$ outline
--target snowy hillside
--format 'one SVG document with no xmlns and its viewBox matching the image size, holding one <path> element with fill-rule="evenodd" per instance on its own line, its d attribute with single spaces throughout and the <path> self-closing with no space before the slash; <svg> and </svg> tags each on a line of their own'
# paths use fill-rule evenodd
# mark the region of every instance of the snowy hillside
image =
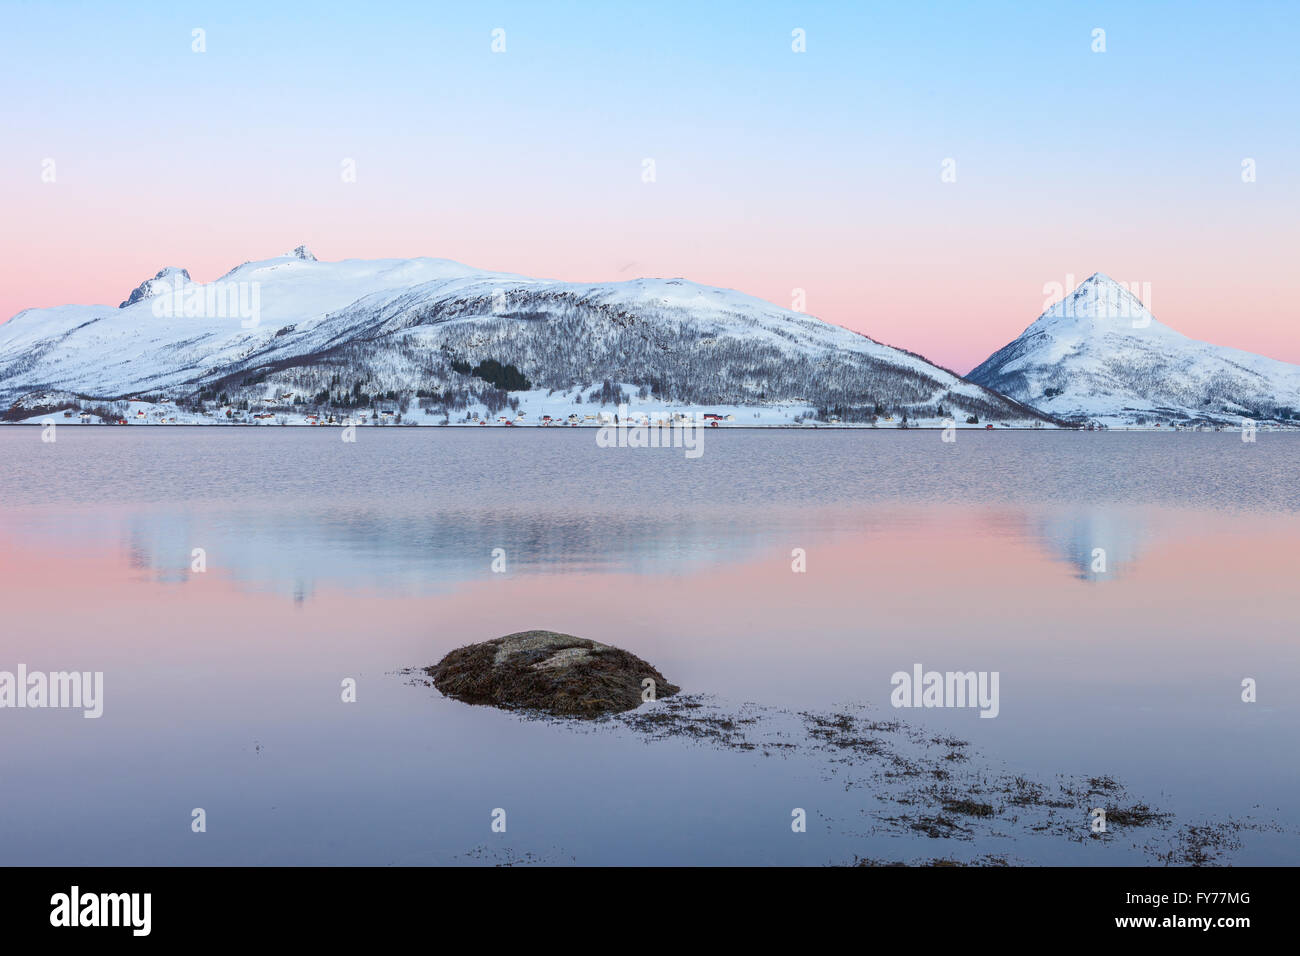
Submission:
<svg viewBox="0 0 1300 956">
<path fill-rule="evenodd" d="M 1239 424 L 1242 418 L 1300 423 L 1300 366 L 1190 339 L 1157 321 L 1132 292 L 1098 272 L 1045 312 L 1017 338 L 971 372 L 966 378 L 1057 417 L 1116 425 L 1216 422 Z"/>
<path fill-rule="evenodd" d="M 174 410 L 163 419 L 243 421 L 256 413 L 293 422 L 328 415 L 375 419 L 396 409 L 423 423 L 495 420 L 506 407 L 574 413 L 585 400 L 610 409 L 619 402 L 732 409 L 735 422 L 790 423 L 806 420 L 891 424 L 955 418 L 962 426 L 988 420 L 1021 425 L 1044 424 L 1040 415 L 917 357 L 856 333 L 733 291 L 669 278 L 601 284 L 568 283 L 476 270 L 450 261 L 429 259 L 321 262 L 301 246 L 288 255 L 241 265 L 212 283 L 195 284 L 184 269 L 166 268 L 134 290 L 120 306 L 70 306 L 27 310 L 0 326 L 0 408 L 54 408 L 31 395 L 73 393 L 82 409 L 98 407 L 116 421 L 131 400 Z"/>
</svg>

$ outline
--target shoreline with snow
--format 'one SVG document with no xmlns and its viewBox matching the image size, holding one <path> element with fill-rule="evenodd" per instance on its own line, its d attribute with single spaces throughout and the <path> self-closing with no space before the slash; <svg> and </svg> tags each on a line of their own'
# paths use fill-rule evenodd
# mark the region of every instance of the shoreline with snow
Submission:
<svg viewBox="0 0 1300 956">
<path fill-rule="evenodd" d="M 582 388 L 571 394 L 548 394 L 541 390 L 512 393 L 510 403 L 493 411 L 480 404 L 457 410 L 454 419 L 446 408 L 418 407 L 409 402 L 382 402 L 375 406 L 347 409 L 296 402 L 284 405 L 271 399 L 196 409 L 183 400 L 104 400 L 63 393 L 45 393 L 31 405 L 18 402 L 0 417 L 0 425 L 116 425 L 181 426 L 425 428 L 615 428 L 809 430 L 1053 431 L 1195 432 L 1297 431 L 1300 422 L 1270 420 L 1156 419 L 1149 413 L 1139 425 L 1132 414 L 1100 416 L 1084 422 L 1061 422 L 940 417 L 911 418 L 886 414 L 864 421 L 840 421 L 837 416 L 822 417 L 806 403 L 779 403 L 762 406 L 671 404 L 635 399 L 615 407 L 582 402 Z"/>
<path fill-rule="evenodd" d="M 55 425 L 106 425 L 296 427 L 606 428 L 716 429 L 1014 431 L 1047 430 L 1166 432 L 1183 431 L 1295 431 L 1300 421 L 1254 420 L 1244 416 L 1234 421 L 1221 417 L 1191 418 L 1130 407 L 1083 421 L 998 418 L 953 415 L 909 417 L 907 412 L 841 416 L 801 401 L 770 402 L 762 405 L 675 403 L 638 395 L 622 384 L 605 390 L 622 397 L 617 405 L 592 399 L 599 390 L 583 387 L 560 390 L 539 388 L 507 392 L 492 406 L 477 401 L 452 409 L 434 399 L 406 395 L 354 405 L 322 404 L 302 393 L 277 390 L 270 396 L 213 402 L 183 397 L 155 396 L 151 400 L 107 399 L 60 391 L 35 392 L 23 397 L 0 416 L 0 424 Z"/>
<path fill-rule="evenodd" d="M 947 424 L 931 421 L 900 423 L 836 423 L 807 421 L 799 424 L 775 422 L 769 423 L 718 423 L 717 430 L 808 431 L 944 431 L 950 429 L 967 432 L 1038 432 L 1209 433 L 1239 433 L 1244 430 L 1239 426 L 1210 423 L 1190 425 L 1143 425 L 1117 424 L 1098 427 L 1045 425 L 1024 425 L 1009 423 L 970 424 L 960 423 Z M 283 422 L 255 421 L 224 421 L 209 417 L 186 421 L 126 420 L 119 424 L 177 428 L 327 428 L 360 427 L 368 429 L 400 430 L 442 428 L 467 429 L 511 427 L 532 430 L 555 429 L 584 429 L 598 431 L 604 428 L 619 428 L 615 423 L 586 422 L 574 424 L 527 422 L 480 422 L 404 421 L 400 423 L 361 421 L 310 422 L 301 417 Z M 0 421 L 0 427 L 11 426 L 45 427 L 49 425 L 94 427 L 118 424 L 106 421 L 85 421 L 60 416 L 42 415 L 15 421 Z M 1255 430 L 1261 432 L 1300 432 L 1300 425 L 1268 422 L 1256 424 Z M 701 421 L 683 425 L 665 425 L 669 428 L 715 427 Z M 627 428 L 649 427 L 633 422 Z"/>
</svg>

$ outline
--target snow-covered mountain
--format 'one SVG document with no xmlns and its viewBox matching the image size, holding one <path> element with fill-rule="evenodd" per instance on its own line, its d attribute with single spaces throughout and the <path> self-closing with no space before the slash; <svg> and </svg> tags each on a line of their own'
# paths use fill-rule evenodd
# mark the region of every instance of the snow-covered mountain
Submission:
<svg viewBox="0 0 1300 956">
<path fill-rule="evenodd" d="M 1300 366 L 1194 340 L 1157 321 L 1133 293 L 1104 274 L 1095 273 L 1059 302 L 1049 308 L 1014 341 L 997 351 L 966 378 L 1057 417 L 1113 425 L 1200 422 L 1240 422 L 1242 418 L 1285 421 L 1300 420 Z"/>
<path fill-rule="evenodd" d="M 1043 423 L 1037 413 L 906 352 L 826 322 L 732 291 L 669 278 L 598 284 L 569 283 L 480 270 L 438 259 L 318 261 L 304 246 L 287 255 L 243 264 L 212 283 L 194 283 L 185 269 L 166 268 L 136 288 L 120 306 L 68 306 L 25 310 L 0 327 L 0 409 L 22 398 L 24 408 L 49 407 L 39 395 L 75 394 L 83 403 L 167 400 L 193 412 L 247 410 L 280 402 L 295 409 L 369 406 L 380 399 L 435 408 L 446 419 L 480 406 L 493 413 L 517 391 L 578 397 L 598 387 L 602 404 L 625 396 L 663 403 L 787 408 L 792 416 L 852 421 L 954 418 L 964 426 L 970 417 L 1021 424 Z M 480 363 L 513 367 L 528 383 L 475 373 Z"/>
<path fill-rule="evenodd" d="M 117 308 L 127 308 L 145 299 L 154 297 L 171 289 L 177 280 L 187 285 L 193 281 L 187 270 L 173 267 L 166 267 L 158 272 L 155 277 L 146 280 L 131 292 L 130 296 L 120 304 Z"/>
</svg>

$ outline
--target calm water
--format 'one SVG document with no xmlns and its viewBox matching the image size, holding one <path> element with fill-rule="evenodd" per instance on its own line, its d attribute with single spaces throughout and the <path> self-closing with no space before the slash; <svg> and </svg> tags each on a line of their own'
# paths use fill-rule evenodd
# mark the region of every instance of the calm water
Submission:
<svg viewBox="0 0 1300 956">
<path fill-rule="evenodd" d="M 832 863 L 863 855 L 895 859 L 999 853 L 1021 863 L 1151 863 L 1131 841 L 1002 838 L 932 839 L 874 825 L 871 797 L 823 760 L 724 750 L 684 739 L 648 742 L 622 727 L 568 728 L 456 703 L 397 674 L 464 644 L 535 626 L 567 631 L 633 649 L 686 689 L 729 705 L 792 710 L 860 706 L 968 740 L 988 764 L 1048 781 L 1059 774 L 1110 775 L 1184 823 L 1252 820 L 1224 862 L 1300 862 L 1297 548 L 1300 543 L 1300 436 L 1264 432 L 1250 445 L 1234 434 L 963 433 L 949 446 L 934 432 L 709 432 L 698 460 L 674 450 L 597 448 L 592 430 L 361 430 L 352 446 L 329 429 L 63 429 L 46 445 L 35 427 L 0 429 L 0 669 L 104 671 L 104 717 L 91 721 L 70 710 L 0 709 L 0 864 Z M 919 662 L 928 669 L 1000 672 L 1000 716 L 988 721 L 971 709 L 893 710 L 889 675 Z M 808 810 L 808 833 L 790 833 L 791 807 Z M 190 832 L 193 807 L 207 811 L 207 833 Z M 1245 677 L 1258 680 L 1258 702 L 1240 701 Z M 507 809 L 507 833 L 491 833 L 491 812 Z M 340 681 L 357 680 L 357 702 L 340 701 Z M 207 572 L 191 572 L 192 549 L 205 550 Z M 807 573 L 791 572 L 794 548 L 806 551 Z"/>
</svg>

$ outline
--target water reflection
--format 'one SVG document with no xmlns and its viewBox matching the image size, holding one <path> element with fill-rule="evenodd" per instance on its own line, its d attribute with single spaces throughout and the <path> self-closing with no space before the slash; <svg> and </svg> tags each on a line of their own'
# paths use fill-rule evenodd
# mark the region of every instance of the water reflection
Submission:
<svg viewBox="0 0 1300 956">
<path fill-rule="evenodd" d="M 887 708 L 891 673 L 913 666 L 1000 672 L 1003 699 L 996 721 L 956 708 L 907 715 L 1036 777 L 1107 773 L 1186 821 L 1258 814 L 1287 824 L 1246 847 L 1231 862 L 1294 863 L 1300 786 L 1290 753 L 1300 721 L 1291 687 L 1300 679 L 1292 563 L 1300 522 L 1271 479 L 1218 487 L 1216 502 L 1109 496 L 1117 481 L 1055 495 L 1058 463 L 1026 454 L 972 495 L 927 477 L 929 442 L 874 475 L 852 455 L 828 464 L 811 497 L 786 494 L 800 479 L 767 463 L 706 459 L 708 493 L 628 475 L 612 495 L 580 462 L 502 490 L 491 473 L 435 498 L 424 486 L 391 481 L 392 494 L 338 492 L 346 467 L 304 492 L 263 482 L 256 497 L 224 498 L 190 490 L 178 501 L 172 479 L 131 484 L 112 502 L 93 484 L 85 502 L 0 503 L 0 602 L 6 613 L 3 667 L 104 671 L 108 704 L 102 721 L 33 710 L 7 711 L 0 747 L 5 808 L 0 837 L 8 861 L 76 864 L 454 862 L 482 840 L 484 806 L 527 806 L 533 819 L 510 834 L 514 849 L 584 862 L 824 863 L 849 857 L 986 852 L 978 841 L 900 851 L 895 833 L 846 832 L 837 822 L 862 819 L 864 793 L 797 761 L 560 730 L 452 701 L 398 677 L 401 668 L 434 662 L 453 647 L 531 626 L 548 626 L 629 646 L 693 691 L 800 712 L 851 703 Z M 1149 862 L 1148 856 L 1096 856 L 1094 840 L 1017 844 L 1014 855 L 1028 862 Z M 186 815 L 199 796 L 236 824 L 222 842 L 197 841 L 156 821 Z M 772 809 L 815 804 L 835 823 L 791 842 Z M 360 678 L 361 705 L 340 706 L 342 676 Z M 1240 701 L 1241 678 L 1263 676 L 1258 704 Z M 791 574 L 791 549 L 807 550 L 808 573 Z M 506 550 L 507 573 L 492 574 L 492 548 Z M 1107 551 L 1105 578 L 1091 571 L 1097 547 Z M 193 549 L 204 548 L 207 574 L 192 573 Z M 716 806 L 736 807 L 720 836 Z M 33 457 L 23 490 L 42 477 Z M 306 808 L 287 827 L 284 807 Z"/>
<path fill-rule="evenodd" d="M 1036 519 L 1035 532 L 1045 551 L 1053 556 L 1070 564 L 1079 579 L 1097 582 L 1113 580 L 1135 568 L 1153 533 L 1149 521 L 1132 508 L 1093 506 L 1043 514 Z"/>
<path fill-rule="evenodd" d="M 99 510 L 94 521 L 76 512 L 41 512 L 0 518 L 28 546 L 55 541 L 84 550 L 120 546 L 130 567 L 156 582 L 182 584 L 196 574 L 196 562 L 247 587 L 284 594 L 301 605 L 321 587 L 405 594 L 442 594 L 493 575 L 616 574 L 684 576 L 777 554 L 857 540 L 863 549 L 922 535 L 939 537 L 953 520 L 974 521 L 988 535 L 1025 542 L 1049 559 L 1069 565 L 1076 579 L 1105 582 L 1132 572 L 1162 526 L 1147 513 L 1123 506 L 932 509 L 903 506 L 845 508 L 838 505 L 821 508 L 769 508 L 758 511 L 670 509 L 646 511 L 469 509 L 424 515 L 367 506 L 342 512 L 312 508 L 127 508 L 114 512 Z"/>
</svg>

